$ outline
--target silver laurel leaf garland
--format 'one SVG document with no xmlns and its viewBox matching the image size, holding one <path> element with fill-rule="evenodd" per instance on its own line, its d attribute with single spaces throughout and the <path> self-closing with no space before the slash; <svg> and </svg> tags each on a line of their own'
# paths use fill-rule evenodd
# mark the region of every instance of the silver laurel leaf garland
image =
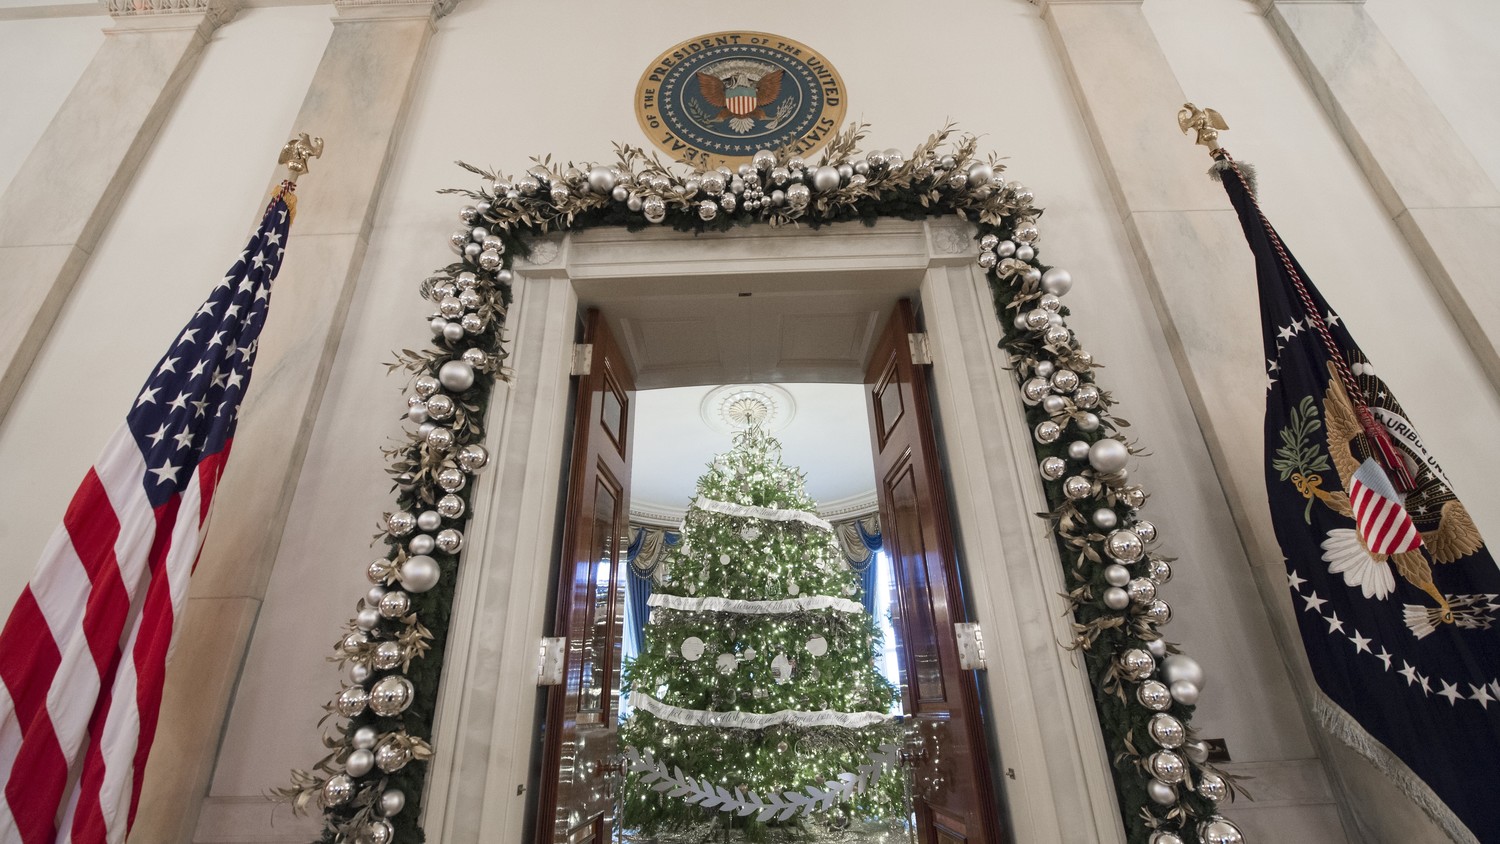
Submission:
<svg viewBox="0 0 1500 844">
<path fill-rule="evenodd" d="M 744 816 L 755 814 L 758 821 L 787 820 L 797 815 L 825 811 L 862 793 L 888 769 L 896 766 L 899 759 L 898 747 L 890 744 L 883 744 L 867 754 L 872 764 L 859 765 L 857 772 L 841 772 L 820 786 L 807 786 L 804 791 L 787 791 L 762 797 L 754 791 L 736 787 L 734 791 L 684 774 L 679 766 L 669 770 L 666 763 L 657 759 L 649 749 L 643 753 L 634 747 L 625 747 L 628 771 L 640 775 L 642 784 L 650 784 L 653 790 L 689 804 Z"/>
</svg>

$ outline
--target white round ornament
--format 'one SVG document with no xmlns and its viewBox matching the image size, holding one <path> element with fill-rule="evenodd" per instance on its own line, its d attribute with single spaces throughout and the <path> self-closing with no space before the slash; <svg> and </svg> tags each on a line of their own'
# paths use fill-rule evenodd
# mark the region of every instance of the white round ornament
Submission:
<svg viewBox="0 0 1500 844">
<path fill-rule="evenodd" d="M 815 657 L 819 657 L 825 654 L 828 650 L 828 641 L 823 636 L 815 636 L 806 642 L 805 647 L 809 654 Z"/>
<path fill-rule="evenodd" d="M 691 637 L 683 641 L 680 647 L 681 655 L 687 660 L 691 662 L 695 662 L 703 656 L 705 649 L 705 644 L 699 637 Z"/>
</svg>

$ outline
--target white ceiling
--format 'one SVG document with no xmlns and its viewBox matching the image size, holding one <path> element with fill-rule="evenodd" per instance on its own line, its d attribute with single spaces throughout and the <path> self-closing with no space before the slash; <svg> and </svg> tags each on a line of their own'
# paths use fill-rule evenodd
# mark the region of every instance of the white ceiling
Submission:
<svg viewBox="0 0 1500 844">
<path fill-rule="evenodd" d="M 697 480 L 715 455 L 732 448 L 732 437 L 706 422 L 700 410 L 703 400 L 720 385 L 640 390 L 636 396 L 630 508 L 639 516 L 662 513 L 675 520 L 693 496 Z M 863 384 L 784 383 L 775 385 L 790 395 L 796 407 L 790 423 L 774 435 L 783 443 L 784 461 L 805 471 L 808 491 L 824 510 L 850 499 L 873 499 L 875 482 Z"/>
</svg>

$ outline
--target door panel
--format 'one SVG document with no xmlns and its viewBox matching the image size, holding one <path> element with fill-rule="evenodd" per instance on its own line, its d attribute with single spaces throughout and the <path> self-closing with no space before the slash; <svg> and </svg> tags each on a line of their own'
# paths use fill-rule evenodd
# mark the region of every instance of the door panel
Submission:
<svg viewBox="0 0 1500 844">
<path fill-rule="evenodd" d="M 865 376 L 885 546 L 893 564 L 897 589 L 895 618 L 902 663 L 902 693 L 911 731 L 908 746 L 915 751 L 913 800 L 921 844 L 1002 844 L 1006 841 L 993 788 L 975 672 L 960 670 L 953 624 L 968 621 L 962 595 L 946 492 L 937 451 L 925 378 L 913 365 L 907 336 L 916 330 L 910 301 L 900 300 L 875 349 Z"/>
<path fill-rule="evenodd" d="M 633 379 L 598 310 L 587 313 L 584 342 L 593 345 L 591 372 L 578 378 L 571 468 L 564 524 L 557 611 L 553 635 L 566 638 L 564 683 L 549 689 L 543 753 L 537 840 L 538 844 L 579 844 L 609 841 L 614 820 L 614 758 L 617 754 L 617 707 L 622 650 L 625 555 L 628 539 L 629 465 L 634 393 Z"/>
</svg>

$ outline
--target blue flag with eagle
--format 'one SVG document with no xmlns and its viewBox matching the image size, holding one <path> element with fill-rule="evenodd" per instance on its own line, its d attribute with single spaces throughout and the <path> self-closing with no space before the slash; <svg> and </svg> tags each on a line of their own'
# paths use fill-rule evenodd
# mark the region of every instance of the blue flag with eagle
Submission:
<svg viewBox="0 0 1500 844">
<path fill-rule="evenodd" d="M 1266 377 L 1265 456 L 1268 500 L 1307 657 L 1320 692 L 1315 707 L 1322 726 L 1367 757 L 1417 801 L 1457 841 L 1500 842 L 1500 801 L 1494 793 L 1500 750 L 1500 574 L 1472 519 L 1397 401 L 1337 315 L 1316 290 L 1259 209 L 1242 168 L 1221 150 L 1216 167 L 1255 257 L 1261 306 Z"/>
</svg>

